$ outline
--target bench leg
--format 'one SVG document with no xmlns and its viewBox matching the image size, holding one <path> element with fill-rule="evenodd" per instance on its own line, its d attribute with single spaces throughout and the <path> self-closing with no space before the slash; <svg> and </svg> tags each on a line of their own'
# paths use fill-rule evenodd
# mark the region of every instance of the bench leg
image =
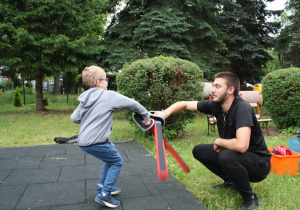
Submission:
<svg viewBox="0 0 300 210">
<path fill-rule="evenodd" d="M 267 136 L 269 136 L 268 127 L 268 122 L 264 123 L 266 124 Z"/>
<path fill-rule="evenodd" d="M 266 122 L 260 122 L 258 123 L 263 124 L 263 127 L 265 127 L 267 131 L 267 136 L 269 136 L 268 127 L 268 121 Z"/>
<path fill-rule="evenodd" d="M 209 137 L 209 132 L 210 126 L 208 121 L 208 123 L 208 135 Z"/>
</svg>

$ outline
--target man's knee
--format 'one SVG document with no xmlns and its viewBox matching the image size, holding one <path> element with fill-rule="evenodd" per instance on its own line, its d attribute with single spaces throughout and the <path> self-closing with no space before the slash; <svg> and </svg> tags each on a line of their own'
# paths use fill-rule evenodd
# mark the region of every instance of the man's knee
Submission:
<svg viewBox="0 0 300 210">
<path fill-rule="evenodd" d="M 233 151 L 234 150 L 223 149 L 219 154 L 218 159 L 219 157 L 219 162 L 223 169 L 224 168 L 230 168 L 237 163 L 238 163 L 238 156 L 237 152 Z"/>
<path fill-rule="evenodd" d="M 195 159 L 200 160 L 201 159 L 201 155 L 202 153 L 201 152 L 202 148 L 201 150 L 201 145 L 197 145 L 193 148 L 192 153 Z"/>
<path fill-rule="evenodd" d="M 199 161 L 204 159 L 205 158 L 209 158 L 211 156 L 211 152 L 215 153 L 215 151 L 213 149 L 213 145 L 211 144 L 198 144 L 200 145 L 196 145 L 193 149 L 192 152 L 195 159 L 199 160 Z"/>
</svg>

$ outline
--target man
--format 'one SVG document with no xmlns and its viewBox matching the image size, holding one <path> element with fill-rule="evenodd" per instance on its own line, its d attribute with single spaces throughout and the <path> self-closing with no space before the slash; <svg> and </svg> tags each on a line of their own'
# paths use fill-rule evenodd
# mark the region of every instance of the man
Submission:
<svg viewBox="0 0 300 210">
<path fill-rule="evenodd" d="M 239 79 L 235 74 L 228 72 L 221 72 L 215 75 L 215 80 L 213 83 L 212 96 L 212 100 L 202 101 L 184 101 L 178 102 L 172 105 L 164 111 L 157 111 L 155 114 L 165 118 L 171 115 L 185 110 L 194 111 L 199 111 L 208 114 L 213 114 L 217 119 L 217 124 L 220 138 L 216 139 L 213 144 L 200 144 L 194 147 L 193 152 L 194 157 L 215 174 L 224 180 L 223 184 L 213 186 L 213 189 L 235 187 L 243 198 L 243 209 L 252 209 L 259 206 L 258 199 L 251 189 L 250 182 L 259 182 L 266 178 L 269 173 L 271 167 L 270 162 L 271 155 L 266 146 L 263 135 L 254 113 L 249 103 L 238 97 L 238 93 L 240 88 L 240 83 Z"/>
</svg>

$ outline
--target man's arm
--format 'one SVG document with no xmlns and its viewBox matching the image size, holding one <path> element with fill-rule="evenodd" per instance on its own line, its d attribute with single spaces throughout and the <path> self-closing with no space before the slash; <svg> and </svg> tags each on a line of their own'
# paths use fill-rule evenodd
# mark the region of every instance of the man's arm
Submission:
<svg viewBox="0 0 300 210">
<path fill-rule="evenodd" d="M 238 129 L 236 133 L 236 138 L 230 139 L 225 139 L 219 138 L 215 140 L 214 144 L 214 148 L 216 152 L 220 152 L 222 148 L 224 148 L 232 150 L 238 152 L 243 153 L 247 151 L 249 147 L 251 131 L 251 127 L 242 127 Z"/>
<path fill-rule="evenodd" d="M 197 111 L 197 105 L 198 101 L 181 101 L 173 104 L 165 110 L 163 111 L 156 111 L 155 114 L 160 116 L 164 118 L 165 119 L 171 115 L 178 113 L 185 110 L 192 111 Z"/>
</svg>

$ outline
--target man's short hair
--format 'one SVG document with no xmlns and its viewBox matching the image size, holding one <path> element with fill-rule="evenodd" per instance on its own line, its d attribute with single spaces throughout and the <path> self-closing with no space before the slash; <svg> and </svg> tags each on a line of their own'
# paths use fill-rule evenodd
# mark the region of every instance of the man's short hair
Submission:
<svg viewBox="0 0 300 210">
<path fill-rule="evenodd" d="M 240 81 L 238 77 L 234 74 L 230 72 L 220 72 L 215 75 L 215 78 L 222 78 L 226 80 L 226 85 L 227 83 L 228 88 L 233 87 L 235 88 L 234 95 L 236 97 L 237 97 L 240 90 Z"/>
<path fill-rule="evenodd" d="M 90 67 L 85 67 L 85 68 L 82 72 L 82 81 L 85 86 L 89 89 L 93 87 L 95 87 L 95 85 L 98 79 L 103 78 L 105 77 L 105 73 L 103 69 L 97 66 L 88 66 Z"/>
</svg>

